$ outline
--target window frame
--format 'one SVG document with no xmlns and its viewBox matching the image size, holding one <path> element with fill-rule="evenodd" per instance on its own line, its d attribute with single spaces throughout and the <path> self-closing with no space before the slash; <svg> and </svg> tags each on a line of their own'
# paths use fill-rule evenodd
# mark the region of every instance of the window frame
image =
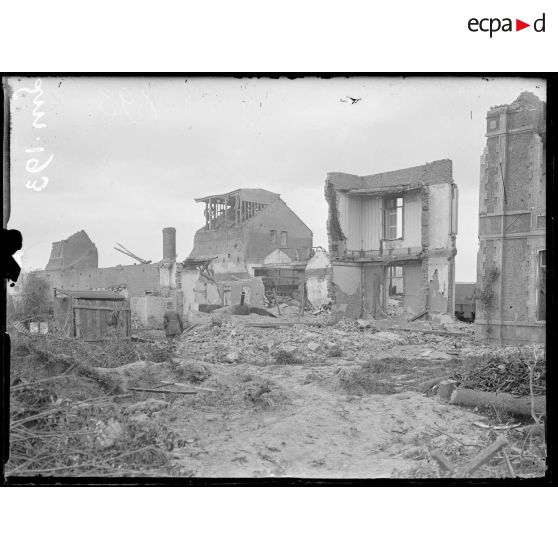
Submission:
<svg viewBox="0 0 558 558">
<path fill-rule="evenodd" d="M 393 195 L 383 198 L 383 239 L 388 241 L 399 240 L 403 240 L 404 236 L 404 206 L 405 204 L 403 195 Z M 402 233 L 399 236 L 398 234 L 399 227 Z M 393 202 L 393 207 L 388 206 Z M 399 226 L 399 214 L 400 215 L 400 228 Z M 395 218 L 395 223 L 390 222 Z M 402 202 L 399 204 L 399 199 Z"/>
</svg>

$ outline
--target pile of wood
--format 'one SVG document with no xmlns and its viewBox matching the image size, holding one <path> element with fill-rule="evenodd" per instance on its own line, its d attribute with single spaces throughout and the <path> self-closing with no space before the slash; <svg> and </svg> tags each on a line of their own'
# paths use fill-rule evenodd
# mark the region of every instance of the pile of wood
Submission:
<svg viewBox="0 0 558 558">
<path fill-rule="evenodd" d="M 487 363 L 475 367 L 465 372 L 455 374 L 450 382 L 442 382 L 448 386 L 439 386 L 444 388 L 439 394 L 445 393 L 451 404 L 473 407 L 484 407 L 498 409 L 515 415 L 530 416 L 537 424 L 546 413 L 546 360 L 537 356 L 535 350 L 531 352 L 521 351 L 505 357 L 492 357 Z"/>
<path fill-rule="evenodd" d="M 458 373 L 452 377 L 459 382 L 460 387 L 473 390 L 487 392 L 506 393 L 515 397 L 530 396 L 530 375 L 532 370 L 532 381 L 533 395 L 543 395 L 546 391 L 546 359 L 535 359 L 519 354 L 507 358 L 497 357 L 491 358 L 488 363 L 465 372 Z"/>
</svg>

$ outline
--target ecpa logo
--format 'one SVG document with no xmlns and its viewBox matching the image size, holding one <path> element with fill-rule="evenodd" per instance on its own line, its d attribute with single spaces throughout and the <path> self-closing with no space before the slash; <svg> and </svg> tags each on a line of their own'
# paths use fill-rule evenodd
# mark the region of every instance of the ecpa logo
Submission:
<svg viewBox="0 0 558 558">
<path fill-rule="evenodd" d="M 500 31 L 505 32 L 510 32 L 514 31 L 512 22 L 512 18 L 484 18 L 480 19 L 472 18 L 468 20 L 468 29 L 472 32 L 488 32 L 491 39 L 493 34 Z M 545 13 L 543 13 L 541 17 L 535 20 L 532 26 L 535 32 L 545 32 Z M 519 19 L 515 19 L 515 31 L 520 31 L 528 27 L 532 25 Z"/>
</svg>

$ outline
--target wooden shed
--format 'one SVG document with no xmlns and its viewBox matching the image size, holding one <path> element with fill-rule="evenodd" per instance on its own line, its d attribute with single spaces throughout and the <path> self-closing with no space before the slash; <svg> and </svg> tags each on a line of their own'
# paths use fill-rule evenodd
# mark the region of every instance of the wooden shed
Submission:
<svg viewBox="0 0 558 558">
<path fill-rule="evenodd" d="M 57 329 L 68 337 L 73 337 L 89 341 L 98 341 L 111 339 L 117 337 L 125 339 L 131 337 L 131 313 L 129 301 L 121 294 L 110 291 L 73 291 L 61 289 L 54 289 L 54 315 Z"/>
</svg>

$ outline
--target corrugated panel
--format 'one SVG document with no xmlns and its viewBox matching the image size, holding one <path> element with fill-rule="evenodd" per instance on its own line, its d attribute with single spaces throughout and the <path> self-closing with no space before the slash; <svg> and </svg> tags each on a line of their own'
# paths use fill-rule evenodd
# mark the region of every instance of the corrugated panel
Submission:
<svg viewBox="0 0 558 558">
<path fill-rule="evenodd" d="M 382 228 L 381 222 L 382 208 L 382 202 L 381 198 L 371 198 L 367 199 L 340 194 L 338 197 L 338 207 L 340 224 L 343 232 L 347 238 L 347 250 L 378 250 L 380 247 L 380 243 Z"/>
<path fill-rule="evenodd" d="M 362 247 L 361 240 L 362 242 L 361 227 L 361 208 L 359 203 L 353 197 L 348 197 L 348 216 L 347 214 L 349 232 L 347 244 L 347 249 L 352 250 L 360 250 Z"/>
<path fill-rule="evenodd" d="M 450 185 L 446 184 L 430 186 L 429 191 L 429 245 L 430 249 L 445 248 L 450 248 L 451 218 L 451 202 Z"/>
<path fill-rule="evenodd" d="M 382 198 L 369 198 L 361 204 L 362 228 L 364 250 L 379 250 L 382 233 Z"/>
</svg>

